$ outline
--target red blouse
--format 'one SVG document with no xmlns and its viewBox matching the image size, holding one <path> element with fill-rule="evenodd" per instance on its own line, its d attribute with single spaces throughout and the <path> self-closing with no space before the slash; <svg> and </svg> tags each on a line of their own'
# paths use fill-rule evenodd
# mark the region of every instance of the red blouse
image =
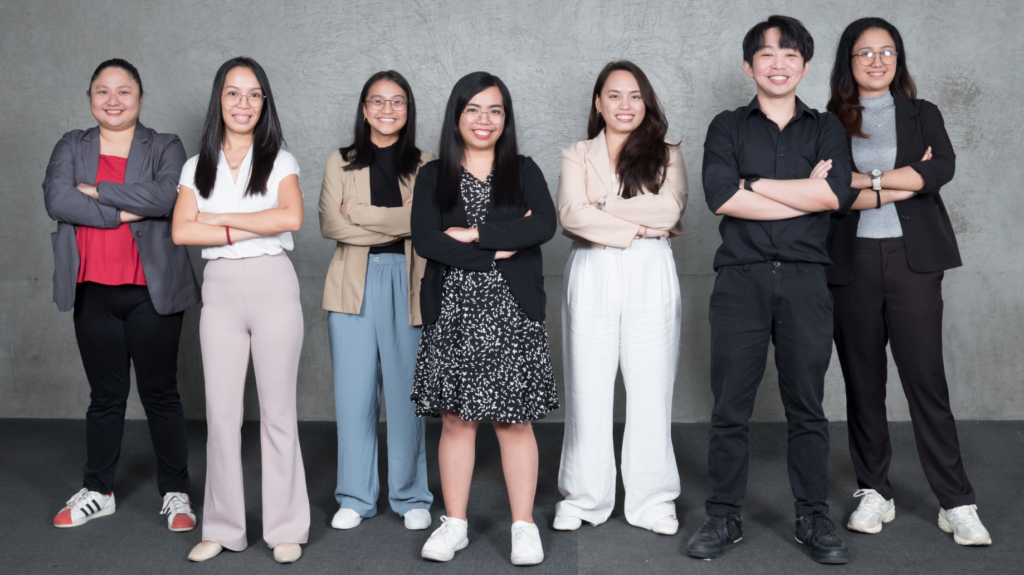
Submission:
<svg viewBox="0 0 1024 575">
<path fill-rule="evenodd" d="M 106 285 L 147 285 L 137 246 L 128 223 L 122 223 L 115 229 L 103 229 L 85 226 L 77 226 L 76 236 L 80 258 L 80 265 L 77 278 L 78 282 L 93 282 Z M 127 160 L 116 156 L 100 155 L 96 183 L 103 181 L 123 184 Z"/>
</svg>

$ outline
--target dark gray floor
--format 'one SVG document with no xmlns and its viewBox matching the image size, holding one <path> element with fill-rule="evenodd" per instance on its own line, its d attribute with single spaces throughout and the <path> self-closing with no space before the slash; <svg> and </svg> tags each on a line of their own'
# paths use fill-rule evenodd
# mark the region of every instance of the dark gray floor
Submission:
<svg viewBox="0 0 1024 575">
<path fill-rule="evenodd" d="M 117 513 L 80 527 L 61 531 L 52 527 L 52 517 L 80 486 L 85 451 L 83 422 L 62 420 L 0 420 L 0 481 L 5 521 L 0 523 L 1 573 L 23 574 L 46 573 L 214 573 L 221 575 L 290 572 L 382 574 L 417 573 L 471 574 L 523 572 L 510 564 L 510 517 L 494 433 L 481 427 L 470 511 L 470 546 L 445 565 L 421 561 L 418 550 L 431 531 L 409 532 L 387 507 L 386 484 L 381 492 L 380 514 L 350 532 L 331 530 L 328 524 L 337 507 L 333 497 L 336 459 L 335 426 L 331 423 L 300 424 L 312 516 L 310 539 L 299 564 L 278 567 L 261 538 L 258 426 L 250 423 L 243 428 L 250 547 L 244 553 L 226 553 L 205 564 L 188 564 L 186 554 L 200 538 L 199 530 L 184 534 L 170 534 L 158 512 L 161 502 L 155 486 L 154 463 L 145 422 L 128 422 L 116 487 Z M 936 527 L 937 503 L 921 473 L 909 424 L 892 424 L 894 459 L 891 477 L 896 490 L 897 518 L 878 535 L 853 534 L 840 529 L 852 552 L 849 566 L 829 567 L 814 564 L 792 537 L 792 501 L 785 466 L 785 427 L 781 424 L 752 424 L 750 481 L 744 514 L 745 540 L 718 561 L 698 561 L 685 556 L 685 540 L 702 523 L 706 481 L 707 425 L 674 425 L 673 436 L 684 490 L 677 502 L 682 529 L 676 537 L 663 537 L 629 526 L 622 516 L 620 483 L 617 509 L 606 524 L 569 533 L 554 532 L 550 527 L 558 494 L 556 482 L 562 432 L 561 424 L 537 424 L 541 468 L 535 515 L 548 558 L 542 565 L 526 569 L 529 574 L 678 573 L 722 574 L 761 573 L 794 575 L 828 570 L 856 573 L 999 574 L 1024 572 L 1024 546 L 1013 521 L 1024 513 L 1020 490 L 1024 482 L 1024 422 L 960 422 L 959 428 L 964 460 L 978 496 L 979 512 L 996 542 L 989 548 L 962 548 Z M 832 424 L 831 515 L 840 526 L 857 503 L 850 495 L 855 489 L 843 424 Z M 205 458 L 205 425 L 191 422 L 189 430 L 195 506 L 201 517 Z M 439 426 L 427 428 L 431 487 L 437 498 L 432 511 L 435 518 L 443 513 L 436 462 Z"/>
</svg>

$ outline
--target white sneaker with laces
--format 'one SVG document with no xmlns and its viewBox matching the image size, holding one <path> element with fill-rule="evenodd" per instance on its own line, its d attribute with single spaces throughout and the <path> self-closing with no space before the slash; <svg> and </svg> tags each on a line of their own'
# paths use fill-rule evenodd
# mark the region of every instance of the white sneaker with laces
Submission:
<svg viewBox="0 0 1024 575">
<path fill-rule="evenodd" d="M 361 523 L 362 518 L 357 512 L 352 509 L 346 508 L 341 508 L 334 516 L 331 523 L 332 528 L 345 530 L 357 527 Z"/>
<path fill-rule="evenodd" d="M 895 505 L 892 499 L 887 500 L 874 489 L 859 489 L 852 495 L 856 498 L 862 498 L 857 508 L 851 515 L 847 524 L 848 530 L 872 534 L 880 532 L 884 523 L 889 523 L 895 519 Z"/>
<path fill-rule="evenodd" d="M 955 542 L 960 545 L 971 546 L 978 546 L 991 545 L 992 541 L 989 533 L 981 522 L 977 512 L 977 506 L 973 504 L 956 507 L 948 510 L 939 508 L 938 525 L 944 532 L 953 534 Z"/>
<path fill-rule="evenodd" d="M 435 561 L 444 562 L 453 559 L 455 552 L 464 549 L 468 546 L 468 524 L 466 520 L 441 516 L 441 526 L 433 532 L 424 545 L 421 552 L 423 558 Z"/>
<path fill-rule="evenodd" d="M 54 526 L 60 528 L 77 527 L 93 519 L 110 515 L 114 513 L 116 508 L 115 499 L 112 492 L 107 495 L 83 488 L 67 501 L 66 505 L 57 515 L 54 519 Z"/>
<path fill-rule="evenodd" d="M 651 527 L 651 531 L 658 534 L 671 536 L 676 534 L 679 527 L 678 519 L 673 515 L 669 515 L 659 520 Z"/>
<path fill-rule="evenodd" d="M 190 505 L 190 501 L 187 494 L 180 492 L 169 492 L 165 494 L 162 508 L 160 512 L 163 515 L 167 515 L 167 521 L 168 529 L 173 532 L 185 532 L 193 530 L 196 526 L 196 517 L 192 511 Z"/>
<path fill-rule="evenodd" d="M 428 509 L 410 509 L 404 516 L 404 525 L 406 529 L 413 530 L 424 530 L 430 527 L 432 523 L 432 518 Z"/>
<path fill-rule="evenodd" d="M 523 566 L 539 564 L 545 559 L 538 529 L 535 524 L 522 521 L 517 521 L 512 524 L 512 541 L 511 562 L 515 565 Z"/>
</svg>

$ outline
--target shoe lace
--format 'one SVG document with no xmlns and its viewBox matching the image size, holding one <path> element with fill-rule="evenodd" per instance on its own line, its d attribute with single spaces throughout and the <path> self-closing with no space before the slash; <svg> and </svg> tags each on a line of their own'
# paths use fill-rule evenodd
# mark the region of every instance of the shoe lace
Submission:
<svg viewBox="0 0 1024 575">
<path fill-rule="evenodd" d="M 66 503 L 66 508 L 72 509 L 76 506 L 84 502 L 88 497 L 89 492 L 87 488 L 83 488 L 78 492 L 70 499 Z"/>
<path fill-rule="evenodd" d="M 454 524 L 449 522 L 447 516 L 442 516 L 441 519 L 442 525 L 434 534 L 440 536 L 448 546 L 452 546 L 454 544 L 456 535 L 456 529 Z"/>
<path fill-rule="evenodd" d="M 723 517 L 709 517 L 699 531 L 701 533 L 717 533 L 725 527 L 727 519 Z"/>
<path fill-rule="evenodd" d="M 864 497 L 860 505 L 875 510 L 879 510 L 885 505 L 885 499 L 876 491 L 872 489 L 858 489 L 853 495 L 853 497 L 858 498 Z"/>
<path fill-rule="evenodd" d="M 173 514 L 186 514 L 190 512 L 190 505 L 185 495 L 181 493 L 171 492 L 165 495 L 163 506 L 160 512 L 161 515 Z"/>
<path fill-rule="evenodd" d="M 814 513 L 813 519 L 814 531 L 815 537 L 828 538 L 839 538 L 833 523 L 829 517 L 822 512 L 818 511 Z"/>
<path fill-rule="evenodd" d="M 976 509 L 977 509 L 976 505 L 965 505 L 949 510 L 948 513 L 955 523 L 960 523 L 966 525 L 973 525 L 981 523 L 980 518 L 977 514 Z"/>
</svg>

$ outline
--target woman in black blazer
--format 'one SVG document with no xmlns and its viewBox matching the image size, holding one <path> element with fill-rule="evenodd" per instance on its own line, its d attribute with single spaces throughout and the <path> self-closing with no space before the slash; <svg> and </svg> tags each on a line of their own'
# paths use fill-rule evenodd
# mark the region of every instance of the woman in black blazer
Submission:
<svg viewBox="0 0 1024 575">
<path fill-rule="evenodd" d="M 938 108 L 929 102 L 916 99 L 916 89 L 907 69 L 902 39 L 893 25 L 879 18 L 864 18 L 849 25 L 840 39 L 831 79 L 831 97 L 827 108 L 841 120 L 850 139 L 854 168 L 852 187 L 861 191 L 833 217 L 827 244 L 833 265 L 826 273 L 834 300 L 834 337 L 846 385 L 850 448 L 859 488 L 853 496 L 862 498 L 846 527 L 851 530 L 875 534 L 896 517 L 892 487 L 888 479 L 891 454 L 885 407 L 887 358 L 884 347 L 889 343 L 909 405 L 920 457 L 926 476 L 940 504 L 938 525 L 962 545 L 990 545 L 991 537 L 978 518 L 974 491 L 964 470 L 944 371 L 942 351 L 942 281 L 945 270 L 962 265 L 955 236 L 939 191 L 954 175 L 955 155 Z"/>
<path fill-rule="evenodd" d="M 447 517 L 422 548 L 423 558 L 446 562 L 468 544 L 466 513 L 474 463 L 476 431 L 481 421 L 491 421 L 498 438 L 513 517 L 511 561 L 518 566 L 541 563 L 544 551 L 532 515 L 538 468 L 537 448 L 530 421 L 559 406 L 544 323 L 545 298 L 540 245 L 551 239 L 556 227 L 555 209 L 542 173 L 532 159 L 518 156 L 511 96 L 501 80 L 483 71 L 463 77 L 454 87 L 445 112 L 437 160 L 420 168 L 415 187 L 410 229 L 414 248 L 428 261 L 421 287 L 422 332 L 412 393 L 417 415 L 444 418 L 438 456 Z"/>
</svg>

